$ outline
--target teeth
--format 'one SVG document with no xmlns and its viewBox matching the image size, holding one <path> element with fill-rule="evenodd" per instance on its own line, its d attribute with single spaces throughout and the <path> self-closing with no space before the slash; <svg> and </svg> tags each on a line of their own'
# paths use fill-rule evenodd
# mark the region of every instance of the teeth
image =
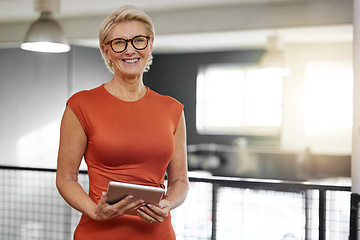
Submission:
<svg viewBox="0 0 360 240">
<path fill-rule="evenodd" d="M 127 60 L 123 60 L 127 63 L 134 63 L 138 61 L 138 59 L 129 59 Z"/>
</svg>

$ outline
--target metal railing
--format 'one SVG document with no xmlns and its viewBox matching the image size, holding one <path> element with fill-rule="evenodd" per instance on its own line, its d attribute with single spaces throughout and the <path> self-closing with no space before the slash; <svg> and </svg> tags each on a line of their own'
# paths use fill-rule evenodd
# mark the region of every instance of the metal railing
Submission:
<svg viewBox="0 0 360 240">
<path fill-rule="evenodd" d="M 351 190 L 349 186 L 341 186 L 268 180 L 232 178 L 228 177 L 195 177 L 190 177 L 191 186 L 189 194 L 184 204 L 172 212 L 172 219 L 177 239 L 221 240 L 238 239 L 254 240 L 261 239 L 347 239 L 349 235 L 350 223 L 350 206 Z M 0 240 L 44 239 L 49 240 L 71 239 L 80 214 L 67 205 L 58 193 L 55 184 L 55 169 L 28 168 L 18 167 L 0 166 Z M 79 181 L 87 192 L 88 181 L 86 171 L 80 171 Z"/>
</svg>

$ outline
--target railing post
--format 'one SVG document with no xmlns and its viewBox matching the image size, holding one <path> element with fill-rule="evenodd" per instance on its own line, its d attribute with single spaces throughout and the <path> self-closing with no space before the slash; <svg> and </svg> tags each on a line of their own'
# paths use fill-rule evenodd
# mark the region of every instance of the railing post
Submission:
<svg viewBox="0 0 360 240">
<path fill-rule="evenodd" d="M 358 219 L 359 209 L 360 195 L 352 192 L 351 197 L 350 218 L 350 231 L 349 240 L 357 240 L 358 238 Z"/>
<path fill-rule="evenodd" d="M 216 240 L 217 220 L 217 212 L 218 194 L 218 188 L 219 188 L 218 184 L 214 183 L 213 182 L 212 197 L 212 231 L 211 238 L 212 240 Z"/>
<path fill-rule="evenodd" d="M 309 226 L 309 218 L 310 220 L 309 214 L 310 210 L 309 199 L 309 192 L 305 190 L 304 192 L 305 198 L 305 239 L 310 239 Z"/>
<path fill-rule="evenodd" d="M 319 190 L 319 240 L 325 240 L 326 238 L 326 190 Z"/>
</svg>

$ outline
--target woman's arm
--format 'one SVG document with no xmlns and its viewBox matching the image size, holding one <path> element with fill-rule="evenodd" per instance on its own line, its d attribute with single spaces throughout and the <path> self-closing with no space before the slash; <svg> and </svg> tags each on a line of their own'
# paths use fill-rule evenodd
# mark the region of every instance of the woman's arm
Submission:
<svg viewBox="0 0 360 240">
<path fill-rule="evenodd" d="M 174 136 L 175 138 L 175 150 L 174 155 L 171 161 L 168 166 L 167 171 L 167 177 L 168 175 L 167 184 L 167 192 L 165 198 L 170 204 L 170 210 L 174 209 L 179 206 L 184 202 L 188 192 L 189 187 L 189 183 L 187 171 L 187 161 L 186 138 L 186 127 L 184 113 L 182 113 L 178 125 L 177 130 Z"/>
<path fill-rule="evenodd" d="M 58 156 L 56 180 L 56 185 L 59 191 L 59 192 L 67 203 L 74 208 L 90 217 L 94 216 L 96 205 L 83 189 L 78 182 L 78 175 L 79 167 L 87 146 L 87 137 L 78 119 L 70 107 L 68 105 L 64 112 L 60 129 L 60 142 Z"/>
<path fill-rule="evenodd" d="M 178 125 L 177 130 L 174 136 L 175 138 L 175 151 L 173 157 L 168 166 L 167 171 L 168 179 L 166 196 L 160 202 L 159 206 L 147 205 L 147 207 L 143 206 L 138 211 L 138 215 L 145 221 L 156 224 L 163 221 L 169 214 L 170 210 L 174 209 L 180 205 L 184 202 L 188 192 L 189 187 L 189 183 L 187 171 L 187 161 L 186 138 L 186 127 L 184 113 L 182 113 Z"/>
<path fill-rule="evenodd" d="M 128 203 L 131 199 L 131 195 L 125 198 L 116 204 L 110 205 L 106 203 L 106 193 L 103 194 L 98 204 L 97 204 L 91 199 L 78 182 L 78 175 L 79 167 L 87 146 L 87 137 L 82 127 L 80 122 L 70 107 L 67 106 L 64 113 L 60 130 L 60 143 L 58 157 L 56 180 L 56 185 L 61 195 L 68 204 L 79 211 L 91 218 L 98 221 L 104 221 L 108 219 L 124 215 L 136 211 L 134 210 L 143 204 L 143 203 L 139 201 L 129 204 Z"/>
</svg>

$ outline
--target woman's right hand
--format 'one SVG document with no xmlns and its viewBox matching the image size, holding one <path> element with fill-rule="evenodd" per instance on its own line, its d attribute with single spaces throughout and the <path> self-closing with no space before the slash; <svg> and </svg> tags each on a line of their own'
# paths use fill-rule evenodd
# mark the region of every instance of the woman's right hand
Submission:
<svg viewBox="0 0 360 240">
<path fill-rule="evenodd" d="M 116 203 L 111 205 L 107 203 L 107 196 L 106 192 L 103 192 L 102 196 L 97 206 L 95 214 L 96 215 L 92 218 L 97 221 L 105 221 L 113 218 L 122 216 L 126 214 L 132 215 L 136 215 L 136 210 L 140 207 L 145 205 L 144 201 L 143 200 L 139 200 L 131 203 L 131 199 L 134 197 L 130 195 L 126 197 L 120 201 Z"/>
</svg>

